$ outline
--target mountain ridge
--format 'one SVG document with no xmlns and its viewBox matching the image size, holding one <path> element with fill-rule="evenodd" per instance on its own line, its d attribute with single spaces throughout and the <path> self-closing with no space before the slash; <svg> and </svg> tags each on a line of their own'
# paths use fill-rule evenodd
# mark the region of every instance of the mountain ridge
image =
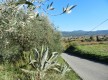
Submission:
<svg viewBox="0 0 108 80">
<path fill-rule="evenodd" d="M 63 37 L 67 37 L 74 36 L 72 37 L 81 36 L 87 36 L 100 35 L 108 35 L 108 30 L 103 30 L 91 31 L 87 31 L 80 30 L 76 31 L 61 31 Z"/>
</svg>

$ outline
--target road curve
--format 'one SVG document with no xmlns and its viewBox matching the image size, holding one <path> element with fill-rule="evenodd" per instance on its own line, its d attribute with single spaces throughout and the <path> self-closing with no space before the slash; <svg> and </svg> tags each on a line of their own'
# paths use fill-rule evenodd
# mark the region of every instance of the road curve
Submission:
<svg viewBox="0 0 108 80">
<path fill-rule="evenodd" d="M 108 80 L 108 65 L 106 65 L 94 62 L 88 60 L 73 56 L 71 56 L 65 53 L 62 53 L 61 57 L 62 55 L 62 57 L 70 66 L 83 80 Z"/>
</svg>

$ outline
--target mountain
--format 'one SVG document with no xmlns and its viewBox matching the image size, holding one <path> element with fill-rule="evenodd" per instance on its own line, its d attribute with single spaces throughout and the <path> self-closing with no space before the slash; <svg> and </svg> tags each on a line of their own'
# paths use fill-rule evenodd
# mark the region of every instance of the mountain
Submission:
<svg viewBox="0 0 108 80">
<path fill-rule="evenodd" d="M 85 31 L 79 30 L 77 31 L 63 31 L 61 32 L 63 37 L 68 37 L 73 36 L 74 37 L 78 36 L 76 37 L 81 36 L 86 36 L 99 35 L 108 35 L 108 30 L 104 30 L 92 31 Z"/>
</svg>

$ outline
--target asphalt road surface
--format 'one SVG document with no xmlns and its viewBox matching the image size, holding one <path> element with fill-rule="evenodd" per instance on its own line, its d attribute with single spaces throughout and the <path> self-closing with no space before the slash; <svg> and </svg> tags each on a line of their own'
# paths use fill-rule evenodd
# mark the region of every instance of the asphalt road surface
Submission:
<svg viewBox="0 0 108 80">
<path fill-rule="evenodd" d="M 108 80 L 108 65 L 103 65 L 105 64 L 98 63 L 84 59 L 77 57 L 69 55 L 65 53 L 64 53 L 61 55 L 62 57 L 70 66 L 83 80 Z"/>
</svg>

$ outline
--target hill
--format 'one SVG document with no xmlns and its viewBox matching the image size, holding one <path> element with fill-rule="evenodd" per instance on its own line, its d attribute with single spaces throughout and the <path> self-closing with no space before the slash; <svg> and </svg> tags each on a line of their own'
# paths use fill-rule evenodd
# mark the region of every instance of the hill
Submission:
<svg viewBox="0 0 108 80">
<path fill-rule="evenodd" d="M 92 31 L 85 31 L 79 30 L 77 31 L 63 31 L 61 32 L 63 37 L 68 37 L 73 36 L 74 37 L 78 36 L 76 37 L 81 36 L 86 36 L 99 35 L 108 35 L 108 30 L 104 30 Z"/>
</svg>

